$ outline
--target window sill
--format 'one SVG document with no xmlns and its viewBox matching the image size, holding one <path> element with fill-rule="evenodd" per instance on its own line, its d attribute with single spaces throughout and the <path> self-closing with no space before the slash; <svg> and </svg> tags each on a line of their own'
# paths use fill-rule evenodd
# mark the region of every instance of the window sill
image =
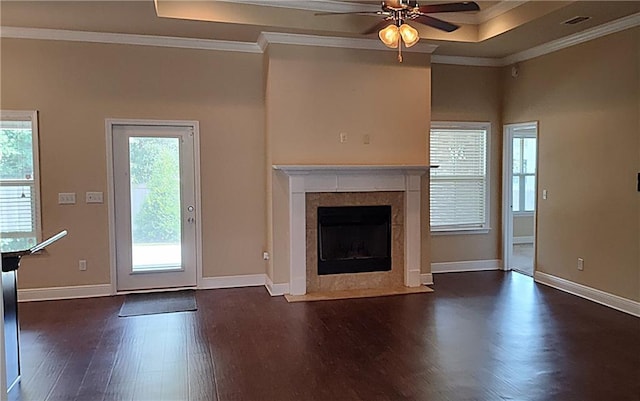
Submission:
<svg viewBox="0 0 640 401">
<path fill-rule="evenodd" d="M 489 228 L 482 229 L 457 229 L 443 230 L 433 231 L 435 230 L 430 231 L 431 235 L 433 236 L 456 235 L 461 235 L 484 234 L 488 234 L 491 229 Z"/>
</svg>

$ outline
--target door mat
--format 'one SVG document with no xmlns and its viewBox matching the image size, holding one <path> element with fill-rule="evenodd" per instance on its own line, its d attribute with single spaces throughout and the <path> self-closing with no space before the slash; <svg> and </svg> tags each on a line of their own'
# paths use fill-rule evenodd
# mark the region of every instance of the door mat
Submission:
<svg viewBox="0 0 640 401">
<path fill-rule="evenodd" d="M 423 285 L 418 287 L 403 287 L 372 289 L 359 289 L 309 293 L 304 295 L 293 295 L 285 294 L 285 298 L 289 303 L 294 302 L 322 301 L 374 297 L 400 295 L 423 293 L 433 292 L 434 290 Z"/>
<path fill-rule="evenodd" d="M 133 294 L 127 294 L 118 316 L 121 317 L 178 312 L 191 311 L 197 310 L 197 307 L 194 290 L 188 290 L 184 291 L 162 292 L 153 293 Z"/>
</svg>

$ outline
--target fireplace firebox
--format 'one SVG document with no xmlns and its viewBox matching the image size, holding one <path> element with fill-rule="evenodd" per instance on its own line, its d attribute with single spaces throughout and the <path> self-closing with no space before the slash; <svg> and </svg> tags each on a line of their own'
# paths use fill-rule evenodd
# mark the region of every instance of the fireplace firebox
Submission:
<svg viewBox="0 0 640 401">
<path fill-rule="evenodd" d="M 385 205 L 383 206 L 360 206 L 318 207 L 317 215 L 318 219 L 318 275 L 383 271 L 391 271 L 391 206 Z"/>
</svg>

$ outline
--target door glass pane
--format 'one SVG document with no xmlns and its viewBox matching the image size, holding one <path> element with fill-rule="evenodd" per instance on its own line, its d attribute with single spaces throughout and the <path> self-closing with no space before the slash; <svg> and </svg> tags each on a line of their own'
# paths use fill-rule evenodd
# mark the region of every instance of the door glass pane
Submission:
<svg viewBox="0 0 640 401">
<path fill-rule="evenodd" d="M 132 268 L 133 272 L 180 269 L 182 264 L 181 245 L 181 220 L 179 138 L 129 137 L 131 212 L 132 255 Z"/>
<path fill-rule="evenodd" d="M 525 190 L 524 188 L 525 194 L 525 211 L 535 211 L 535 176 L 529 175 L 525 177 L 525 184 L 524 182 Z"/>
<path fill-rule="evenodd" d="M 513 174 L 517 174 L 521 173 L 522 157 L 522 138 L 513 138 Z"/>
<path fill-rule="evenodd" d="M 512 189 L 512 202 L 513 208 L 511 209 L 515 212 L 520 211 L 520 177 L 518 176 L 513 176 Z"/>
<path fill-rule="evenodd" d="M 531 174 L 535 174 L 536 164 L 536 138 L 523 138 L 524 143 L 523 146 L 523 156 L 522 154 L 523 162 L 523 173 Z"/>
</svg>

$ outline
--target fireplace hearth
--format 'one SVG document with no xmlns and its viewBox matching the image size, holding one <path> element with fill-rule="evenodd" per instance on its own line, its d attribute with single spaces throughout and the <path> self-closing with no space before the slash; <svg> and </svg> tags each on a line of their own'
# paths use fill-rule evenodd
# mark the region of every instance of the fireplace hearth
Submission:
<svg viewBox="0 0 640 401">
<path fill-rule="evenodd" d="M 318 275 L 387 271 L 391 270 L 391 206 L 386 204 L 381 206 L 354 206 L 318 207 L 317 211 L 318 231 Z"/>
</svg>

